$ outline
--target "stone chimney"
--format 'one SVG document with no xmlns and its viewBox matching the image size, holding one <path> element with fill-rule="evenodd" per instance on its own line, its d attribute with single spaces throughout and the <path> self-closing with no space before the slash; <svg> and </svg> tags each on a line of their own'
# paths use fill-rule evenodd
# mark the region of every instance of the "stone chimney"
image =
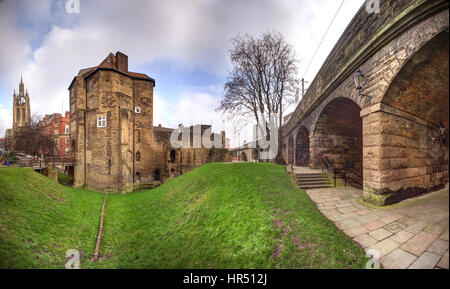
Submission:
<svg viewBox="0 0 450 289">
<path fill-rule="evenodd" d="M 116 67 L 119 71 L 124 72 L 128 72 L 128 56 L 124 54 L 119 51 L 117 52 L 116 53 Z"/>
</svg>

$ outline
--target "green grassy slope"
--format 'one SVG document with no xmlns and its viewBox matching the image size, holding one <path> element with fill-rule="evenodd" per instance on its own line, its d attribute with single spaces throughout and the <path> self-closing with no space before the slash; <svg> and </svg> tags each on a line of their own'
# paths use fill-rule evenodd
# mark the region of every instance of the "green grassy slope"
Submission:
<svg viewBox="0 0 450 289">
<path fill-rule="evenodd" d="M 163 185 L 156 189 L 137 192 L 129 195 L 110 195 L 107 206 L 104 241 L 102 247 L 101 257 L 98 263 L 88 263 L 88 267 L 113 268 L 363 268 L 367 260 L 362 249 L 356 246 L 328 220 L 321 214 L 306 194 L 297 188 L 291 177 L 285 173 L 283 167 L 270 164 L 224 164 L 212 163 L 203 166 Z"/>
<path fill-rule="evenodd" d="M 82 190 L 74 189 L 60 185 L 43 176 L 28 169 L 18 168 L 0 168 L 0 268 L 64 268 L 67 261 L 65 254 L 68 249 L 75 249 L 81 252 L 81 267 L 84 268 L 93 254 L 96 238 L 103 199 L 103 194 Z"/>
</svg>

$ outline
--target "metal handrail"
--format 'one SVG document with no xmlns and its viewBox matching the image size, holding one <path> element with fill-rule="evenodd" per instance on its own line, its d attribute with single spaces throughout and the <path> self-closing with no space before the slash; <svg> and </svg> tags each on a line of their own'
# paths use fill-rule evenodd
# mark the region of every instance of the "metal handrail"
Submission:
<svg viewBox="0 0 450 289">
<path fill-rule="evenodd" d="M 344 184 L 346 187 L 349 182 L 352 182 L 361 186 L 363 186 L 363 181 L 362 176 L 353 170 L 351 168 L 351 164 L 346 164 L 345 163 L 344 168 L 340 169 L 334 167 L 334 165 L 330 164 L 330 163 L 327 157 L 323 156 L 322 157 L 322 171 L 323 173 L 324 169 L 328 171 L 333 177 L 334 183 L 334 187 L 336 187 L 336 180 L 339 178 L 344 180 Z"/>
</svg>

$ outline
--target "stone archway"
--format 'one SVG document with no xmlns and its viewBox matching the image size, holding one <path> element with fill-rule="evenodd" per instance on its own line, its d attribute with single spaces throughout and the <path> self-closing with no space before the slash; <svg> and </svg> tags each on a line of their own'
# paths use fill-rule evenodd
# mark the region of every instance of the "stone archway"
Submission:
<svg viewBox="0 0 450 289">
<path fill-rule="evenodd" d="M 248 160 L 247 156 L 245 152 L 241 152 L 241 161 L 246 162 L 248 162 Z"/>
<path fill-rule="evenodd" d="M 363 144 L 368 165 L 365 171 L 364 179 L 367 198 L 375 200 L 382 204 L 390 204 L 443 187 L 448 181 L 449 148 L 448 143 L 449 115 L 449 34 L 448 29 L 433 38 L 424 45 L 408 60 L 395 77 L 379 104 L 362 112 L 367 141 Z M 439 138 L 439 127 L 441 122 L 445 128 L 446 139 Z"/>
<path fill-rule="evenodd" d="M 361 107 L 349 98 L 340 97 L 329 102 L 322 111 L 318 119 L 314 130 L 312 158 L 313 165 L 316 169 L 321 167 L 322 157 L 327 157 L 328 159 L 335 168 L 352 168 L 357 174 L 362 175 L 362 120 L 360 116 Z"/>
<path fill-rule="evenodd" d="M 288 163 L 290 164 L 294 164 L 295 158 L 295 147 L 294 140 L 292 136 L 290 136 L 288 140 Z"/>
<path fill-rule="evenodd" d="M 303 126 L 301 126 L 296 139 L 296 149 L 295 153 L 296 163 L 295 161 L 296 166 L 309 166 L 310 160 L 310 144 L 309 133 L 307 129 Z"/>
</svg>

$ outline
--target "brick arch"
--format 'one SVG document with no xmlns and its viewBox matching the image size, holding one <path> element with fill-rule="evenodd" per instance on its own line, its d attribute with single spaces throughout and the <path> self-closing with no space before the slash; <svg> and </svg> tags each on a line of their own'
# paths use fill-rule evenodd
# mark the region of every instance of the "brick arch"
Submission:
<svg viewBox="0 0 450 289">
<path fill-rule="evenodd" d="M 349 166 L 362 173 L 362 120 L 360 116 L 361 106 L 349 98 L 342 97 L 338 97 L 327 103 L 320 113 L 315 124 L 311 141 L 311 145 L 313 148 L 311 152 L 312 166 L 318 168 L 321 166 L 321 157 L 327 157 L 333 163 L 336 168 L 340 168 L 345 166 Z"/>
<path fill-rule="evenodd" d="M 408 59 L 393 79 L 380 102 L 398 110 L 414 115 L 419 118 L 438 125 L 443 121 L 445 126 L 449 128 L 449 53 L 449 32 L 448 29 L 433 37 L 427 42 Z"/>
<path fill-rule="evenodd" d="M 295 162 L 296 166 L 309 166 L 310 158 L 310 145 L 309 132 L 305 126 L 301 126 L 297 134 L 295 145 L 296 145 L 295 158 Z"/>
<path fill-rule="evenodd" d="M 367 153 L 365 159 L 366 165 L 364 179 L 367 194 L 376 195 L 385 204 L 393 203 L 431 191 L 441 188 L 448 182 L 448 171 L 449 155 L 448 140 L 443 144 L 438 137 L 438 126 L 442 121 L 448 132 L 449 118 L 449 57 L 448 53 L 449 45 L 449 32 L 445 30 L 432 37 L 412 53 L 400 68 L 375 109 L 370 109 L 363 113 L 365 132 L 365 139 L 364 148 Z"/>
</svg>

